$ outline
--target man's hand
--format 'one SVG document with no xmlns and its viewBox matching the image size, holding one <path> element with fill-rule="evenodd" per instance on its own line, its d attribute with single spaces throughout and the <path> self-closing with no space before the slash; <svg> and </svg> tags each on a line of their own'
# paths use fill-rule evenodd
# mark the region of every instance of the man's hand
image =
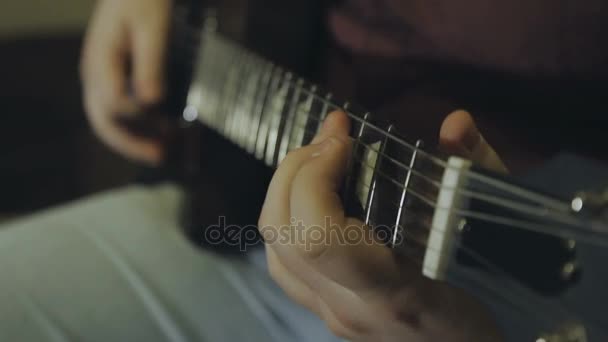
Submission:
<svg viewBox="0 0 608 342">
<path fill-rule="evenodd" d="M 272 277 L 292 299 L 314 312 L 327 323 L 328 327 L 337 335 L 350 340 L 381 341 L 492 341 L 500 339 L 494 324 L 480 305 L 463 293 L 444 284 L 422 277 L 420 267 L 406 260 L 400 260 L 381 242 L 368 241 L 360 244 L 341 244 L 335 239 L 328 239 L 326 244 L 310 244 L 305 241 L 322 241 L 324 236 L 339 234 L 347 227 L 370 231 L 361 221 L 346 216 L 337 191 L 345 171 L 351 147 L 347 135 L 349 123 L 345 113 L 335 112 L 328 117 L 319 134 L 310 145 L 290 153 L 281 164 L 271 183 L 258 225 L 267 243 L 267 260 Z M 447 117 L 441 130 L 441 142 L 444 149 L 482 162 L 485 166 L 501 171 L 506 170 L 496 154 L 481 136 L 468 113 L 459 110 Z M 295 243 L 282 243 L 277 237 L 292 233 L 298 226 L 303 232 Z M 327 228 L 326 217 L 331 217 L 332 224 Z"/>
<path fill-rule="evenodd" d="M 170 13 L 171 0 L 100 0 L 95 11 L 86 36 L 81 63 L 81 76 L 84 87 L 84 102 L 89 119 L 95 131 L 103 141 L 120 153 L 130 158 L 154 164 L 161 161 L 164 149 L 159 141 L 133 135 L 118 123 L 118 119 L 135 115 L 144 108 L 158 103 L 163 98 L 163 69 Z"/>
</svg>

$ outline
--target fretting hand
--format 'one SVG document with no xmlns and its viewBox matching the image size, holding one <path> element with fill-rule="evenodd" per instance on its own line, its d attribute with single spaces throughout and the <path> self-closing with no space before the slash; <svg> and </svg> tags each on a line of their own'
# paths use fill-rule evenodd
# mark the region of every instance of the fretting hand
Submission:
<svg viewBox="0 0 608 342">
<path fill-rule="evenodd" d="M 339 196 L 337 192 L 346 168 L 351 146 L 347 135 L 349 123 L 345 113 L 335 112 L 330 114 L 312 143 L 289 154 L 280 165 L 271 183 L 258 225 L 267 240 L 267 259 L 271 276 L 293 300 L 312 311 L 322 319 L 336 335 L 350 340 L 381 341 L 494 341 L 500 339 L 494 324 L 482 307 L 467 295 L 444 284 L 422 277 L 420 268 L 409 262 L 395 258 L 390 249 L 380 242 L 370 242 L 358 244 L 339 244 L 336 238 L 325 244 L 309 244 L 305 241 L 325 241 L 321 235 L 340 234 L 346 227 L 369 230 L 361 221 L 346 216 Z M 441 129 L 440 140 L 442 149 L 473 159 L 494 170 L 505 171 L 504 165 L 480 134 L 468 112 L 458 111 L 448 116 Z M 292 233 L 295 225 L 303 229 L 302 238 L 289 244 L 270 238 Z M 330 227 L 325 227 L 328 216 L 332 223 Z M 320 231 L 309 227 L 322 227 Z"/>
</svg>

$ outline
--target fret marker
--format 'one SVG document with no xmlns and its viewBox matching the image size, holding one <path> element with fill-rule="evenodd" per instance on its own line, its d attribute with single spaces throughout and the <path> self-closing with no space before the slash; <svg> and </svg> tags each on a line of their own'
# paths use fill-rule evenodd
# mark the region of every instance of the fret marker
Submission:
<svg viewBox="0 0 608 342">
<path fill-rule="evenodd" d="M 576 213 L 580 212 L 583 208 L 584 204 L 584 202 L 581 197 L 578 196 L 574 198 L 571 203 L 571 209 Z"/>
<path fill-rule="evenodd" d="M 401 233 L 401 222 L 405 209 L 406 198 L 407 198 L 412 176 L 414 169 L 419 150 L 423 144 L 422 140 L 418 140 L 412 153 L 412 156 L 409 163 L 406 176 L 404 181 L 397 215 L 392 240 L 391 242 L 393 246 L 397 245 L 399 241 L 399 237 Z M 392 124 L 389 128 L 388 133 L 392 133 L 391 131 Z"/>
<path fill-rule="evenodd" d="M 196 107 L 192 105 L 189 105 L 184 109 L 183 114 L 183 119 L 188 122 L 192 122 L 196 121 L 199 115 L 198 111 Z"/>
</svg>

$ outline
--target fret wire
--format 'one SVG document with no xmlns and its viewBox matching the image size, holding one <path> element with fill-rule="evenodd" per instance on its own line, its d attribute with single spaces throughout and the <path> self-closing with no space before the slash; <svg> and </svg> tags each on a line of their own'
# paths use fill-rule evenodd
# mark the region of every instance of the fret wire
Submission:
<svg viewBox="0 0 608 342">
<path fill-rule="evenodd" d="M 300 146 L 303 146 L 305 142 L 305 140 L 304 140 L 306 136 L 305 130 L 309 127 L 311 122 L 314 118 L 312 113 L 315 99 L 314 93 L 315 95 L 318 90 L 317 85 L 313 85 L 309 94 L 310 98 L 308 99 L 309 103 L 306 116 L 306 123 L 304 127 L 304 130 L 302 134 L 302 137 L 299 142 Z"/>
<path fill-rule="evenodd" d="M 381 161 L 381 157 L 384 153 L 388 140 L 385 135 L 382 143 L 377 155 L 375 166 L 372 175 L 372 182 L 371 188 L 368 193 L 367 200 L 367 204 L 365 210 L 365 222 L 367 225 L 370 221 L 371 210 L 375 194 L 376 186 L 376 168 L 380 167 Z M 393 129 L 393 125 L 391 125 L 388 130 L 389 132 Z"/>
<path fill-rule="evenodd" d="M 265 159 L 268 166 L 275 166 L 275 159 L 279 134 L 280 134 L 281 125 L 285 119 L 284 111 L 287 97 L 289 93 L 290 85 L 293 75 L 291 72 L 287 72 L 276 94 L 273 99 L 270 116 L 270 123 L 268 132 L 268 136 Z"/>
<path fill-rule="evenodd" d="M 321 127 L 323 122 L 327 116 L 328 114 L 328 109 L 333 96 L 332 92 L 325 95 L 325 101 L 322 101 L 323 105 L 322 109 L 320 113 L 319 122 L 317 132 L 319 131 Z M 312 94 L 313 97 L 318 95 Z"/>
<path fill-rule="evenodd" d="M 364 133 L 365 125 L 361 125 L 361 126 L 352 146 L 351 155 L 348 161 L 346 176 L 347 174 L 346 179 L 344 183 L 344 186 L 342 194 L 343 200 L 347 200 L 349 195 L 351 179 L 352 179 L 352 169 L 353 167 L 352 162 L 357 152 L 360 140 Z M 368 119 L 370 114 L 368 113 L 364 115 L 364 122 Z M 348 111 L 349 104 L 345 102 L 344 109 Z"/>
<path fill-rule="evenodd" d="M 273 74 L 271 77 L 271 85 L 268 91 L 264 102 L 265 102 L 264 108 L 262 113 L 261 124 L 258 133 L 258 138 L 256 151 L 256 155 L 255 155 L 258 160 L 264 160 L 266 149 L 266 145 L 268 137 L 268 133 L 272 111 L 273 101 L 278 84 L 282 78 L 283 75 L 282 68 L 276 67 L 273 72 Z"/>
<path fill-rule="evenodd" d="M 253 121 L 254 125 L 248 146 L 248 151 L 250 154 L 254 154 L 258 143 L 259 131 L 264 110 L 265 105 L 265 101 L 267 97 L 269 89 L 271 85 L 271 77 L 274 71 L 275 66 L 271 63 L 266 62 L 262 61 L 262 73 L 260 77 L 261 85 L 258 94 L 256 94 L 256 100 L 254 113 L 254 117 Z"/>
<path fill-rule="evenodd" d="M 303 79 L 298 79 L 295 86 L 294 93 L 290 102 L 289 112 L 287 117 L 286 126 L 284 130 L 280 144 L 279 153 L 277 159 L 277 165 L 286 156 L 289 145 L 295 124 L 296 120 L 296 112 L 299 101 L 302 85 L 303 87 Z"/>
<path fill-rule="evenodd" d="M 408 189 L 412 174 L 412 170 L 414 169 L 418 149 L 419 149 L 423 141 L 418 140 L 416 144 L 416 149 L 412 155 L 404 184 L 403 190 L 401 194 L 400 203 L 396 219 L 395 228 L 395 232 L 394 230 L 393 235 L 392 242 L 394 246 L 397 242 L 399 232 L 397 227 L 399 227 L 404 209 L 405 200 L 406 198 Z"/>
<path fill-rule="evenodd" d="M 241 50 L 240 52 L 236 52 L 235 60 L 238 61 L 236 68 L 234 68 L 233 80 L 234 84 L 232 85 L 230 106 L 228 112 L 229 117 L 226 129 L 228 136 L 232 137 L 233 141 L 237 142 L 238 138 L 235 126 L 239 121 L 237 116 L 241 97 L 240 95 L 243 89 L 243 86 L 247 83 L 239 81 L 243 79 L 243 73 L 246 66 L 246 50 Z"/>
<path fill-rule="evenodd" d="M 234 89 L 234 83 L 236 71 L 238 67 L 238 63 L 237 56 L 231 53 L 230 49 L 226 49 L 226 53 L 228 64 L 234 66 L 227 68 L 225 75 L 225 81 L 224 85 L 226 89 L 222 95 L 223 99 L 223 105 L 221 114 L 222 118 L 221 122 L 222 122 L 220 131 L 222 134 L 230 139 L 232 138 L 227 130 L 229 123 L 231 117 L 229 111 L 233 104 L 232 94 Z"/>
<path fill-rule="evenodd" d="M 235 140 L 236 144 L 242 147 L 243 145 L 242 140 L 243 136 L 241 133 L 242 124 L 248 120 L 249 116 L 244 113 L 250 91 L 250 84 L 252 76 L 251 73 L 251 60 L 246 50 L 241 61 L 241 71 L 238 77 L 239 81 L 239 89 L 236 94 L 234 112 L 234 117 L 232 121 L 232 126 L 231 130 Z"/>
<path fill-rule="evenodd" d="M 304 145 L 304 140 L 306 136 L 306 130 L 308 126 L 311 119 L 312 113 L 311 114 L 314 98 L 309 94 L 304 103 L 305 107 L 298 106 L 296 110 L 296 118 L 294 121 L 294 128 L 301 128 L 298 132 L 298 134 L 290 138 L 290 143 L 288 149 L 289 152 L 292 146 L 298 148 Z M 300 126 L 301 116 L 305 114 L 304 124 Z M 313 85 L 311 88 L 312 92 L 316 92 L 316 86 Z M 300 108 L 305 108 L 301 112 Z M 302 91 L 302 89 L 299 90 Z"/>
<path fill-rule="evenodd" d="M 231 89 L 231 82 L 234 78 L 233 73 L 234 68 L 230 68 L 230 66 L 235 64 L 232 62 L 235 57 L 231 52 L 228 47 L 223 44 L 225 46 L 218 46 L 218 48 L 221 52 L 222 58 L 225 62 L 224 61 L 225 68 L 220 68 L 221 71 L 225 71 L 221 75 L 224 76 L 222 80 L 223 82 L 222 91 L 220 97 L 220 108 L 217 112 L 217 120 L 216 129 L 218 132 L 226 134 L 225 128 L 226 126 L 228 117 L 227 112 L 230 105 L 229 100 L 229 96 Z"/>
<path fill-rule="evenodd" d="M 250 154 L 254 151 L 257 138 L 259 123 L 259 115 L 263 101 L 260 97 L 264 94 L 265 90 L 268 86 L 266 82 L 269 78 L 266 78 L 266 73 L 271 71 L 272 66 L 258 58 L 254 55 L 252 58 L 252 64 L 251 68 L 254 76 L 251 85 L 247 110 L 244 114 L 249 114 L 249 118 L 248 122 L 242 122 L 241 129 L 245 148 Z"/>
<path fill-rule="evenodd" d="M 239 113 L 238 118 L 236 121 L 236 134 L 238 138 L 238 145 L 242 148 L 247 148 L 247 129 L 251 124 L 252 116 L 247 113 L 253 113 L 253 104 L 256 88 L 258 81 L 255 65 L 256 61 L 249 53 L 246 63 L 246 76 L 242 77 L 245 89 L 244 94 L 239 96 L 240 102 L 237 109 Z"/>
<path fill-rule="evenodd" d="M 261 60 L 254 55 L 253 57 L 254 63 L 252 67 L 255 74 L 255 80 L 252 84 L 252 89 L 253 89 L 251 97 L 250 108 L 247 113 L 250 113 L 250 125 L 243 124 L 242 129 L 245 142 L 245 149 L 251 154 L 255 147 L 257 136 L 257 130 L 259 126 L 259 114 L 261 105 L 260 94 L 264 95 L 264 89 L 268 87 L 266 82 L 270 78 L 266 78 L 266 74 L 270 72 L 272 66 Z"/>
</svg>

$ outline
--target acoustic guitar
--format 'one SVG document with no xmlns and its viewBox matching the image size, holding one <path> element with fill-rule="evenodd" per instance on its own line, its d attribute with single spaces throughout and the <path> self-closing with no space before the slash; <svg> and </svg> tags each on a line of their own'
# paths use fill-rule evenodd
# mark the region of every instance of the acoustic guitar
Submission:
<svg viewBox="0 0 608 342">
<path fill-rule="evenodd" d="M 185 70 L 180 78 L 174 80 L 175 106 L 183 105 L 178 119 L 180 128 L 179 156 L 173 155 L 173 159 L 179 160 L 186 188 L 192 190 L 186 209 L 184 225 L 186 233 L 200 244 L 214 245 L 206 227 L 217 219 L 218 210 L 199 210 L 202 192 L 222 192 L 224 187 L 238 189 L 242 183 L 250 185 L 236 197 L 206 201 L 206 207 L 234 206 L 257 217 L 259 204 L 247 206 L 250 191 L 263 194 L 272 171 L 289 152 L 309 143 L 328 113 L 337 110 L 346 111 L 352 122 L 353 151 L 342 193 L 347 210 L 377 230 L 390 249 L 418 264 L 420 272 L 426 277 L 465 289 L 488 307 L 509 341 L 562 342 L 608 341 L 608 317 L 605 306 L 608 302 L 608 273 L 604 263 L 608 258 L 608 190 L 608 166 L 573 155 L 563 154 L 522 177 L 515 178 L 489 172 L 460 157 L 444 155 L 418 141 L 402 137 L 399 128 L 352 103 L 344 101 L 287 69 L 238 44 L 218 29 L 218 20 L 213 11 L 195 7 L 176 9 L 179 36 L 188 38 L 178 42 L 179 57 L 172 62 Z M 197 177 L 206 164 L 219 164 L 228 184 Z M 221 235 L 224 242 L 231 239 L 237 247 L 256 243 L 255 239 L 243 240 L 244 232 Z M 205 146 L 214 147 L 223 141 L 231 142 L 225 153 L 204 152 Z M 229 218 L 229 224 L 252 223 Z"/>
</svg>

